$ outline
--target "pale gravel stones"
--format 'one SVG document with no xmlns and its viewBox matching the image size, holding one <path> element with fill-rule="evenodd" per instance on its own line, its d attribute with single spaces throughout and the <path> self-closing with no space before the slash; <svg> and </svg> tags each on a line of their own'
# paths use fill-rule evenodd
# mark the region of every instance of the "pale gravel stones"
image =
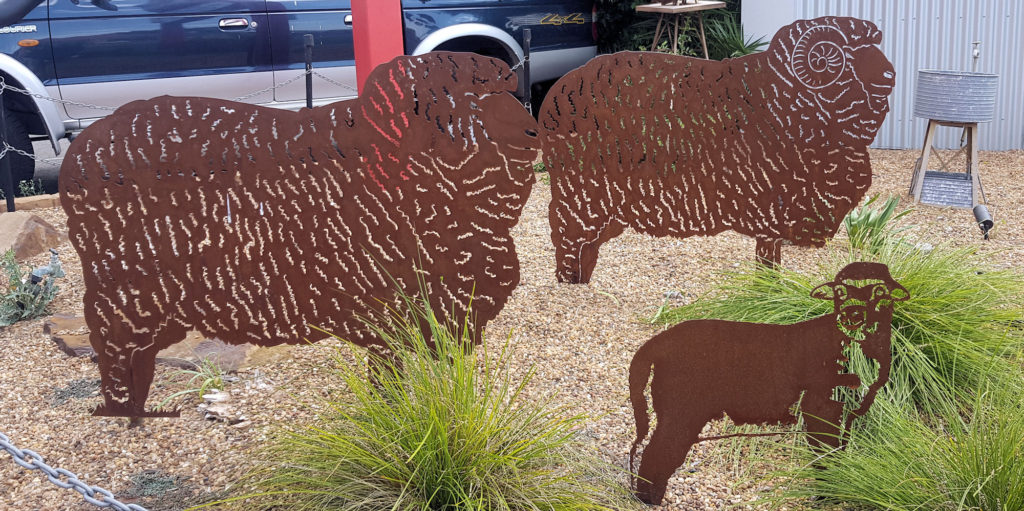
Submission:
<svg viewBox="0 0 1024 511">
<path fill-rule="evenodd" d="M 660 329 L 643 321 L 666 301 L 665 292 L 679 291 L 682 298 L 669 297 L 669 304 L 682 304 L 705 292 L 725 272 L 754 257 L 754 241 L 733 234 L 683 240 L 648 238 L 629 233 L 604 245 L 591 285 L 557 284 L 547 220 L 548 186 L 538 182 L 514 235 L 521 261 L 522 281 L 502 313 L 490 324 L 487 348 L 499 351 L 510 334 L 516 375 L 535 364 L 537 376 L 527 390 L 530 397 L 555 395 L 555 402 L 593 416 L 582 433 L 609 460 L 624 467 L 634 429 L 626 382 L 627 368 L 635 348 Z M 310 421 L 323 410 L 319 398 L 344 391 L 330 372 L 329 361 L 338 345 L 336 341 L 292 348 L 292 358 L 241 371 L 238 381 L 227 384 L 232 406 L 249 420 L 236 425 L 206 420 L 196 409 L 196 398 L 183 405 L 181 419 L 150 419 L 140 428 L 126 429 L 124 419 L 92 418 L 87 412 L 100 402 L 97 396 L 74 397 L 55 407 L 53 394 L 77 381 L 99 378 L 94 362 L 64 356 L 42 330 L 43 318 L 0 330 L 0 429 L 20 447 L 36 450 L 51 464 L 76 472 L 84 481 L 110 489 L 118 496 L 132 487 L 132 477 L 148 469 L 187 479 L 197 501 L 223 490 L 253 463 L 253 450 L 266 442 L 269 427 L 276 423 L 292 428 Z M 969 211 L 920 206 L 905 221 L 919 226 L 912 234 L 921 241 L 947 240 L 992 254 L 998 266 L 1024 268 L 1024 195 L 1019 184 L 1024 176 L 1024 151 L 981 152 L 981 175 L 996 224 L 992 240 L 984 243 Z M 762 481 L 737 485 L 736 466 L 721 452 L 724 446 L 705 443 L 695 448 L 685 467 L 670 481 L 666 510 L 713 510 L 736 504 L 741 509 L 756 508 L 756 496 L 778 482 Z M 74 492 L 57 488 L 38 472 L 24 472 L 4 454 L 0 456 L 0 509 L 89 509 Z M 870 193 L 905 195 L 917 151 L 872 151 L 876 179 Z M 82 315 L 81 268 L 74 250 L 66 242 L 58 248 L 67 276 L 53 308 L 58 313 Z M 783 264 L 800 270 L 813 268 L 823 251 L 784 248 Z M 158 367 L 151 404 L 182 388 L 158 384 L 168 380 L 172 369 Z M 33 210 L 53 225 L 63 226 L 66 220 L 58 209 Z M 48 263 L 45 254 L 27 260 L 34 267 Z M 755 475 L 765 472 L 755 464 Z"/>
</svg>

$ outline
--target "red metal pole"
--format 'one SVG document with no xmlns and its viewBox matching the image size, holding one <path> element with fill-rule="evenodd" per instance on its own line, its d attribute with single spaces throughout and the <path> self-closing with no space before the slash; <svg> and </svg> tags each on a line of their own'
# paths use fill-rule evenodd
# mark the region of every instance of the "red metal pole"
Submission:
<svg viewBox="0 0 1024 511">
<path fill-rule="evenodd" d="M 394 57 L 404 54 L 401 0 L 352 0 L 351 5 L 353 21 L 353 34 L 358 86 L 361 94 L 363 85 L 370 73 L 376 66 L 389 61 Z"/>
</svg>

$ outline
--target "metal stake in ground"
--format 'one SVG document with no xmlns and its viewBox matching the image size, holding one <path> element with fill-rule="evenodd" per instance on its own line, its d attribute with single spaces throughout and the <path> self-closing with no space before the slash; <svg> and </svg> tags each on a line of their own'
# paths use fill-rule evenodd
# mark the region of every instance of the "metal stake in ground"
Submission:
<svg viewBox="0 0 1024 511">
<path fill-rule="evenodd" d="M 7 205 L 7 212 L 15 212 L 14 191 L 14 180 L 13 171 L 11 166 L 8 146 L 6 138 L 6 132 L 7 124 L 3 90 L 0 92 L 0 145 L 2 145 L 2 150 L 0 150 L 0 186 L 2 186 Z"/>
<path fill-rule="evenodd" d="M 524 29 L 523 34 L 523 44 L 524 58 L 523 56 L 524 67 L 523 71 L 524 105 L 527 111 L 532 113 L 532 92 L 530 70 L 530 60 L 531 42 L 532 38 L 531 29 Z"/>
<path fill-rule="evenodd" d="M 312 34 L 304 34 L 305 60 L 305 70 L 306 100 L 306 108 L 313 108 L 312 95 L 312 55 L 314 39 Z"/>
</svg>

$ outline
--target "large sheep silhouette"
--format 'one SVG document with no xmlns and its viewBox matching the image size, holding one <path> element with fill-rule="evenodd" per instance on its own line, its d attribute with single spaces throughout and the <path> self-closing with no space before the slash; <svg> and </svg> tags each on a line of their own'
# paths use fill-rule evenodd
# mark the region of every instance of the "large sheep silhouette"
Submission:
<svg viewBox="0 0 1024 511">
<path fill-rule="evenodd" d="M 71 239 L 83 260 L 85 283 L 85 315 L 100 368 L 104 401 L 95 414 L 139 417 L 155 414 L 144 410 L 158 350 L 183 339 L 190 329 L 232 343 L 272 345 L 323 338 L 318 326 L 363 345 L 379 343 L 356 316 L 371 316 L 387 304 L 399 304 L 396 290 L 415 297 L 423 286 L 434 308 L 461 317 L 469 311 L 477 340 L 482 326 L 499 312 L 520 278 L 518 260 L 509 231 L 516 224 L 534 181 L 531 165 L 538 151 L 535 121 L 508 92 L 516 90 L 516 75 L 500 60 L 468 54 L 434 53 L 416 57 L 400 57 L 372 71 L 361 97 L 296 113 L 207 98 L 164 97 L 131 103 L 83 132 L 73 143 L 60 172 L 61 203 L 67 213 Z"/>
<path fill-rule="evenodd" d="M 545 162 L 551 176 L 552 198 L 549 211 L 559 281 L 584 284 L 590 280 L 601 245 L 629 228 L 654 236 L 690 237 L 731 230 L 756 238 L 758 258 L 778 264 L 781 241 L 804 246 L 820 246 L 835 233 L 843 217 L 860 201 L 872 181 L 868 147 L 885 117 L 894 80 L 893 68 L 878 47 L 882 35 L 872 23 L 852 18 L 826 17 L 798 21 L 778 31 L 766 52 L 719 62 L 656 53 L 626 52 L 601 56 L 561 78 L 546 97 L 539 115 Z"/>
</svg>

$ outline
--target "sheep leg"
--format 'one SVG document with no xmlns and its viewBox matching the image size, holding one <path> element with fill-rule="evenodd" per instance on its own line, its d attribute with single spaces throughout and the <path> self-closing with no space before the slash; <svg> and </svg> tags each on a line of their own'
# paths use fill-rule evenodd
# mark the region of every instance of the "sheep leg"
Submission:
<svg viewBox="0 0 1024 511">
<path fill-rule="evenodd" d="M 667 420 L 657 425 L 647 446 L 645 447 L 638 472 L 638 478 L 635 494 L 642 502 L 653 505 L 660 505 L 666 492 L 668 481 L 677 469 L 682 466 L 692 446 L 697 443 L 699 434 L 704 425 L 703 421 L 694 421 L 688 425 L 673 424 L 673 421 Z"/>
<path fill-rule="evenodd" d="M 588 283 L 596 265 L 600 248 L 603 243 L 621 234 L 625 227 L 606 204 L 613 200 L 607 196 L 608 191 L 600 189 L 592 182 L 579 175 L 566 174 L 561 163 L 551 159 L 550 164 L 552 180 L 552 199 L 549 206 L 549 221 L 551 228 L 551 237 L 556 250 L 556 276 L 559 282 L 576 283 Z"/>
<path fill-rule="evenodd" d="M 155 358 L 160 349 L 156 344 L 137 342 L 121 347 L 109 342 L 102 351 L 97 351 L 101 376 L 101 391 L 104 401 L 92 414 L 96 416 L 159 417 L 176 417 L 180 414 L 177 410 L 159 411 L 146 411 L 145 407 L 155 370 Z M 100 336 L 100 333 L 90 333 L 90 337 Z M 91 339 L 94 345 L 97 340 Z M 139 340 L 137 335 L 133 340 Z"/>
<path fill-rule="evenodd" d="M 773 239 L 764 239 L 758 238 L 756 241 L 756 258 L 757 262 L 771 268 L 778 268 L 781 264 L 781 241 Z"/>
<path fill-rule="evenodd" d="M 803 414 L 810 445 L 817 449 L 826 451 L 839 448 L 842 443 L 842 434 L 841 423 L 844 403 L 835 401 L 828 396 L 806 395 L 802 404 Z"/>
<path fill-rule="evenodd" d="M 601 228 L 584 231 L 584 235 L 577 238 L 559 237 L 556 233 L 556 229 L 553 224 L 552 237 L 556 247 L 556 260 L 558 267 L 556 276 L 559 282 L 576 283 L 589 283 L 596 265 L 600 248 L 605 242 L 618 236 L 624 231 L 623 225 L 617 221 L 608 219 Z"/>
<path fill-rule="evenodd" d="M 178 411 L 156 412 L 146 412 L 145 407 L 154 373 L 156 356 L 161 349 L 184 339 L 187 330 L 182 326 L 169 326 L 177 323 L 168 320 L 163 329 L 154 329 L 155 325 L 143 325 L 140 319 L 142 315 L 133 316 L 138 325 L 133 326 L 108 296 L 117 296 L 116 292 L 108 290 L 98 292 L 86 290 L 85 302 L 97 304 L 95 309 L 86 309 L 85 318 L 90 330 L 90 342 L 97 356 L 101 379 L 101 394 L 105 402 L 94 410 L 93 416 L 154 417 L 177 417 Z"/>
</svg>

